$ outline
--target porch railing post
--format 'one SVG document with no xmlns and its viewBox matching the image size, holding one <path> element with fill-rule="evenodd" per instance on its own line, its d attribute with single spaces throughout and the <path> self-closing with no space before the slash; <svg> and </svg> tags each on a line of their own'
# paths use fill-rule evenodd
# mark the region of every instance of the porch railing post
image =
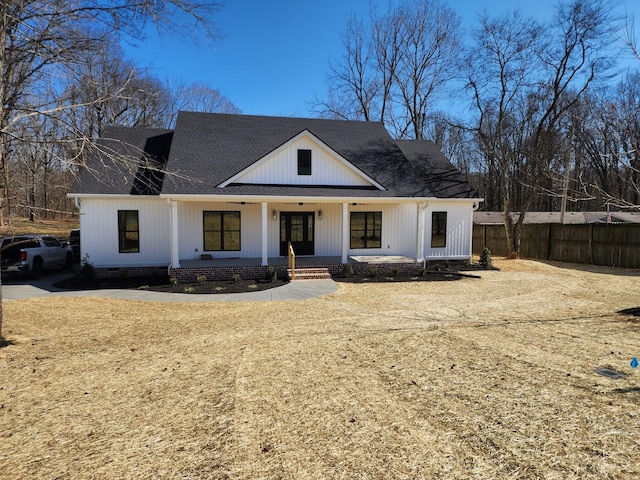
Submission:
<svg viewBox="0 0 640 480">
<path fill-rule="evenodd" d="M 295 253 L 293 248 L 291 242 L 288 242 L 288 268 L 290 269 L 291 275 L 291 280 L 295 279 Z"/>
</svg>

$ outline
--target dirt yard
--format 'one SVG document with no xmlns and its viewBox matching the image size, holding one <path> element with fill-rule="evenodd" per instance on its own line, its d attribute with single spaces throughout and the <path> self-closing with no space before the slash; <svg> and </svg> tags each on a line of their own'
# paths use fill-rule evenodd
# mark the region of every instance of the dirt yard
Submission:
<svg viewBox="0 0 640 480">
<path fill-rule="evenodd" d="M 141 478 L 176 479 L 477 479 L 640 479 L 640 369 L 632 370 L 630 361 L 640 350 L 640 271 L 516 261 L 495 261 L 500 271 L 480 272 L 482 279 L 394 284 L 341 284 L 336 295 L 304 301 L 269 303 L 160 304 L 100 299 L 46 298 L 4 302 L 4 334 L 13 344 L 0 350 L 0 478 L 118 479 Z M 629 375 L 617 381 L 597 374 L 594 368 L 606 367 Z"/>
</svg>

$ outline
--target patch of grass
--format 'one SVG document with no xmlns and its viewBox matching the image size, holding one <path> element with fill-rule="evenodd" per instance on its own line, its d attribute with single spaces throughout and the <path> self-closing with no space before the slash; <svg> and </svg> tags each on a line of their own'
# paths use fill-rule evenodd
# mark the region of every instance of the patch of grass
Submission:
<svg viewBox="0 0 640 480">
<path fill-rule="evenodd" d="M 28 218 L 20 218 L 12 217 L 9 219 L 5 218 L 6 225 L 0 228 L 0 237 L 16 234 L 48 234 L 58 238 L 64 239 L 68 238 L 71 230 L 79 228 L 79 222 L 77 219 L 59 220 L 37 219 L 31 223 Z"/>
<path fill-rule="evenodd" d="M 338 294 L 303 301 L 158 303 L 99 298 L 41 297 L 4 303 L 4 332 L 8 345 L 0 349 L 2 376 L 0 402 L 5 434 L 0 445 L 2 468 L 12 478 L 54 478 L 113 477 L 115 471 L 139 478 L 472 478 L 639 478 L 640 466 L 632 451 L 640 437 L 638 374 L 629 365 L 639 324 L 637 315 L 640 282 L 630 281 L 630 270 L 496 260 L 497 270 L 482 271 L 482 279 L 462 282 L 341 284 Z M 609 367 L 629 375 L 616 381 L 593 373 L 595 367 Z"/>
</svg>

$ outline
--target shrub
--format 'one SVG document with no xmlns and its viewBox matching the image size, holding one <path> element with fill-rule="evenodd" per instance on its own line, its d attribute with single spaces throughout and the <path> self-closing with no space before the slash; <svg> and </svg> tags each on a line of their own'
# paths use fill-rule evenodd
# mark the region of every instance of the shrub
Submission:
<svg viewBox="0 0 640 480">
<path fill-rule="evenodd" d="M 196 277 L 197 282 L 202 285 L 203 284 L 207 281 L 207 276 L 203 274 Z"/>
<path fill-rule="evenodd" d="M 376 268 L 372 268 L 369 273 L 369 276 L 372 278 L 378 277 L 379 273 L 378 269 Z"/>
<path fill-rule="evenodd" d="M 277 279 L 277 273 L 276 269 L 272 266 L 269 266 L 266 271 L 265 278 L 267 282 L 275 282 Z"/>
<path fill-rule="evenodd" d="M 342 272 L 343 276 L 348 277 L 354 274 L 353 269 L 353 268 L 351 264 L 347 263 L 343 266 Z"/>
<path fill-rule="evenodd" d="M 240 274 L 235 274 L 232 276 L 232 280 L 235 282 L 233 283 L 240 283 L 242 280 L 242 278 Z"/>
<path fill-rule="evenodd" d="M 188 287 L 185 287 L 183 291 L 185 292 L 183 293 L 192 293 L 194 292 L 194 288 L 192 287 L 186 286 Z"/>
<path fill-rule="evenodd" d="M 96 274 L 94 266 L 90 263 L 89 259 L 89 255 L 85 255 L 82 260 L 82 266 L 80 272 L 80 278 L 84 281 L 89 282 L 93 282 L 96 278 Z"/>
<path fill-rule="evenodd" d="M 481 253 L 480 258 L 480 264 L 486 268 L 488 268 L 492 266 L 492 258 L 490 250 L 486 247 L 485 246 Z"/>
<path fill-rule="evenodd" d="M 391 276 L 393 277 L 397 277 L 398 276 L 400 272 L 399 268 L 395 267 L 396 268 L 392 268 L 391 272 Z"/>
<path fill-rule="evenodd" d="M 427 273 L 427 268 L 420 268 L 418 271 L 419 276 L 425 276 Z"/>
<path fill-rule="evenodd" d="M 178 280 L 176 277 L 171 277 L 169 280 L 169 282 L 171 286 L 175 286 L 178 285 L 179 281 Z"/>
</svg>

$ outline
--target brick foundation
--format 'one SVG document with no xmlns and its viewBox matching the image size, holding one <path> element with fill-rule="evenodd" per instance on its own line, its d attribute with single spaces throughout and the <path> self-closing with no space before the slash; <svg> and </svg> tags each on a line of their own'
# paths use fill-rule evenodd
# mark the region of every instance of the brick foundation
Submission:
<svg viewBox="0 0 640 480">
<path fill-rule="evenodd" d="M 199 276 L 204 275 L 210 280 L 232 280 L 237 274 L 242 279 L 249 279 L 256 280 L 265 279 L 269 266 L 209 266 L 170 268 L 166 266 L 144 267 L 96 268 L 96 276 L 100 278 L 126 276 L 131 277 L 161 275 L 167 275 L 171 278 L 175 278 L 182 283 L 195 282 Z M 414 275 L 419 273 L 422 265 L 418 263 L 352 263 L 353 274 L 368 276 L 375 274 L 389 276 L 395 273 Z M 313 268 L 327 268 L 332 276 L 343 276 L 345 264 L 314 264 Z M 275 266 L 278 278 L 287 278 L 287 266 Z M 446 267 L 443 261 L 442 268 Z M 458 262 L 449 262 L 453 264 Z"/>
<path fill-rule="evenodd" d="M 129 277 L 138 277 L 161 276 L 167 276 L 167 266 L 154 266 L 152 267 L 127 267 L 105 268 L 95 268 L 96 278 L 106 278 Z"/>
</svg>

